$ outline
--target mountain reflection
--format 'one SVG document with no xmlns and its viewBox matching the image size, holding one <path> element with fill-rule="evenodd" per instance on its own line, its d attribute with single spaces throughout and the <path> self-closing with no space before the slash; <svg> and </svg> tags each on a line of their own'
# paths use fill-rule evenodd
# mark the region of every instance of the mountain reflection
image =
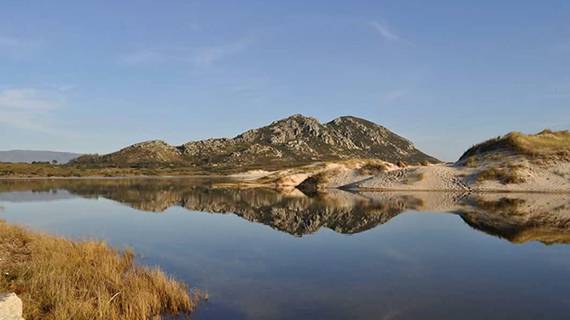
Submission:
<svg viewBox="0 0 570 320">
<path fill-rule="evenodd" d="M 546 244 L 561 243 L 570 243 L 570 196 L 562 194 L 522 194 L 474 193 L 468 194 L 440 192 L 370 192 L 352 193 L 336 190 L 308 195 L 296 189 L 288 190 L 279 190 L 260 188 L 241 189 L 228 187 L 224 180 L 200 179 L 106 179 L 46 180 L 17 180 L 0 182 L 0 200 L 9 201 L 16 198 L 19 190 L 28 201 L 34 193 L 44 201 L 50 193 L 56 199 L 58 192 L 88 198 L 104 198 L 116 201 L 142 211 L 161 212 L 173 206 L 183 207 L 189 210 L 216 213 L 233 213 L 246 220 L 263 224 L 295 236 L 301 236 L 313 233 L 322 228 L 327 228 L 343 234 L 353 234 L 365 231 L 385 223 L 404 211 L 450 212 L 458 215 L 470 226 L 491 235 L 500 237 L 515 243 L 538 241 Z M 2 198 L 3 193 L 11 196 Z"/>
</svg>

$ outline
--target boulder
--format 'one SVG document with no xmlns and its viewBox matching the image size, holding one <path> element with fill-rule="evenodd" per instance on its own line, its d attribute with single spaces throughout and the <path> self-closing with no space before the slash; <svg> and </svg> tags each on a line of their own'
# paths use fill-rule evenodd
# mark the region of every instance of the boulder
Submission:
<svg viewBox="0 0 570 320">
<path fill-rule="evenodd" d="M 8 293 L 6 294 L 0 294 L 0 320 L 23 320 L 22 313 L 23 315 L 23 305 L 21 299 L 14 293 Z"/>
</svg>

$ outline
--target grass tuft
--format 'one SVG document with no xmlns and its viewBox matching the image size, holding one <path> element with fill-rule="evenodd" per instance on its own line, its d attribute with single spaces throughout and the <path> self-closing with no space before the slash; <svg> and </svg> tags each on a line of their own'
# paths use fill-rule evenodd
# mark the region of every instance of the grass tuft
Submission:
<svg viewBox="0 0 570 320">
<path fill-rule="evenodd" d="M 357 174 L 365 176 L 372 175 L 377 175 L 383 172 L 387 171 L 388 167 L 385 163 L 376 163 L 370 162 L 372 163 L 367 163 L 361 167 L 356 170 Z"/>
<path fill-rule="evenodd" d="M 12 226 L 0 221 L 0 271 L 0 291 L 16 292 L 24 302 L 24 317 L 29 320 L 38 319 L 100 319 L 119 320 L 159 318 L 165 314 L 187 314 L 196 308 L 200 293 L 190 294 L 185 285 L 172 279 L 156 268 L 141 267 L 135 264 L 133 251 L 128 250 L 120 252 L 99 241 L 74 242 L 61 238 L 32 232 L 20 227 Z"/>
<path fill-rule="evenodd" d="M 518 184 L 523 183 L 527 180 L 519 173 L 519 170 L 523 168 L 523 166 L 510 164 L 505 167 L 490 167 L 486 168 L 479 173 L 476 178 L 476 182 L 491 181 L 498 181 L 503 184 Z"/>
</svg>

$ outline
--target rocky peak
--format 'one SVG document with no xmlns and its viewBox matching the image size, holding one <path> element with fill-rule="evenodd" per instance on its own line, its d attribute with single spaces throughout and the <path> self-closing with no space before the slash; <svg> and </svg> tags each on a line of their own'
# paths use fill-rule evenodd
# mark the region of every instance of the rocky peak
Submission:
<svg viewBox="0 0 570 320">
<path fill-rule="evenodd" d="M 268 127 L 271 135 L 269 139 L 271 143 L 283 143 L 297 139 L 302 139 L 306 136 L 318 137 L 322 132 L 324 128 L 322 124 L 317 119 L 300 115 L 296 115 L 274 123 Z"/>
<path fill-rule="evenodd" d="M 352 116 L 343 116 L 335 119 L 327 123 L 326 126 L 338 130 L 345 130 L 343 131 L 352 130 L 366 131 L 377 132 L 385 132 L 389 130 L 384 127 L 364 119 Z"/>
<path fill-rule="evenodd" d="M 286 124 L 287 125 L 310 126 L 321 125 L 319 121 L 320 120 L 315 119 L 317 118 L 305 116 L 301 114 L 296 114 L 289 117 L 276 121 L 275 121 L 269 126 L 280 125 Z"/>
<path fill-rule="evenodd" d="M 265 127 L 257 129 L 250 130 L 239 136 L 236 139 L 242 140 L 247 142 L 260 141 L 274 145 L 285 144 L 294 140 L 302 140 L 308 137 L 318 137 L 324 129 L 324 127 L 317 119 L 297 114 L 287 118 L 276 121 Z"/>
<path fill-rule="evenodd" d="M 172 147 L 169 144 L 162 140 L 148 140 L 150 141 L 146 141 L 134 144 L 124 149 L 131 148 L 168 148 Z"/>
<path fill-rule="evenodd" d="M 363 123 L 375 125 L 375 124 L 367 120 L 353 116 L 341 116 L 334 119 L 327 124 L 335 124 L 337 125 L 349 123 Z"/>
<path fill-rule="evenodd" d="M 178 147 L 171 146 L 160 140 L 148 141 L 136 144 L 109 155 L 87 159 L 93 163 L 123 163 L 127 164 L 157 162 L 178 162 L 196 166 L 236 167 L 255 166 L 262 167 L 269 164 L 273 166 L 290 166 L 300 162 L 304 163 L 315 161 L 355 158 L 379 159 L 391 162 L 405 161 L 410 163 L 429 162 L 438 162 L 438 160 L 427 155 L 416 149 L 411 142 L 393 133 L 386 128 L 360 118 L 349 116 L 340 117 L 324 124 L 312 117 L 296 114 L 289 117 L 273 122 L 267 126 L 247 131 L 233 138 L 212 139 L 190 142 Z"/>
</svg>

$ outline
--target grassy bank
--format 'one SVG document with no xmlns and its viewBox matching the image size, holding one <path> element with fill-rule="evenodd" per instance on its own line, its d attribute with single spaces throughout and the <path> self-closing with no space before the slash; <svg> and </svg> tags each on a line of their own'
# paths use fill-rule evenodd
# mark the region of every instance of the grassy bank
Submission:
<svg viewBox="0 0 570 320">
<path fill-rule="evenodd" d="M 165 165 L 164 167 L 84 167 L 68 165 L 59 165 L 43 163 L 36 163 L 32 164 L 26 163 L 0 163 L 0 178 L 53 177 L 117 177 L 140 176 L 185 176 L 211 174 L 210 172 L 193 167 L 170 167 Z"/>
<path fill-rule="evenodd" d="M 108 319 L 112 320 L 147 319 L 166 314 L 187 314 L 194 310 L 199 299 L 199 293 L 190 294 L 185 285 L 165 275 L 162 271 L 139 266 L 134 263 L 134 254 L 130 251 L 120 252 L 111 248 L 103 242 L 74 242 L 58 237 L 32 232 L 20 227 L 12 226 L 0 221 L 0 292 L 16 292 L 24 302 L 24 317 L 29 320 L 38 319 Z"/>
<path fill-rule="evenodd" d="M 114 164 L 75 164 L 27 163 L 0 163 L 0 179 L 23 178 L 57 178 L 96 177 L 139 177 L 143 176 L 154 177 L 163 177 L 167 176 L 176 177 L 199 176 L 216 177 L 225 176 L 258 170 L 273 171 L 292 170 L 297 173 L 313 172 L 330 164 L 339 164 L 350 167 L 359 166 L 362 174 L 376 174 L 386 170 L 386 162 L 378 159 L 355 158 L 340 160 L 336 159 L 308 161 L 291 161 L 284 163 L 276 161 L 261 159 L 259 163 L 243 165 L 238 162 L 212 166 L 205 165 L 201 166 L 193 166 L 182 163 L 172 163 L 168 162 L 160 163 Z M 403 167 L 407 165 L 400 161 L 398 165 Z M 427 161 L 420 165 L 429 165 Z M 361 163 L 367 163 L 363 167 Z"/>
<path fill-rule="evenodd" d="M 148 176 L 221 176 L 253 170 L 257 170 L 261 169 L 271 171 L 302 166 L 308 164 L 304 162 L 292 162 L 285 166 L 269 162 L 248 166 L 229 166 L 224 167 L 216 166 L 209 167 L 187 166 L 172 163 L 123 166 L 73 165 L 71 164 L 61 165 L 46 163 L 4 163 L 0 162 L 0 178 L 39 178 L 62 177 L 66 178 L 83 177 L 125 177 Z"/>
</svg>

